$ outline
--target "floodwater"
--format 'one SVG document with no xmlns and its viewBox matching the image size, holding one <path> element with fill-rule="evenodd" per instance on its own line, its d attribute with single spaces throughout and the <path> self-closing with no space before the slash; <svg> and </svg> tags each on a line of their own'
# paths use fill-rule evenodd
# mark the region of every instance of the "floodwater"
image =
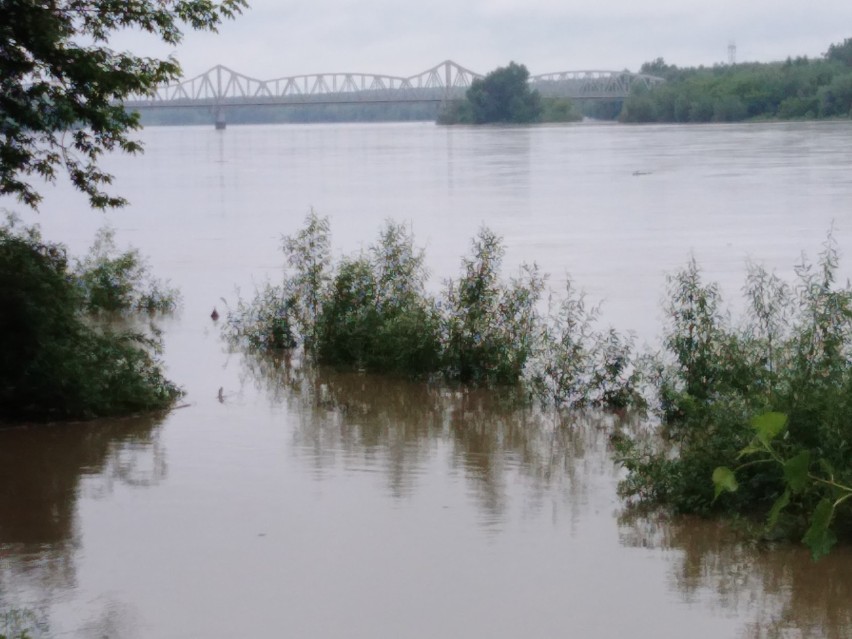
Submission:
<svg viewBox="0 0 852 639">
<path fill-rule="evenodd" d="M 852 636 L 852 551 L 846 547 L 814 565 L 803 548 L 743 543 L 714 522 L 632 514 L 615 494 L 621 472 L 612 462 L 608 438 L 619 419 L 595 413 L 556 415 L 533 409 L 516 410 L 497 396 L 251 359 L 227 352 L 209 313 L 281 271 L 280 236 L 297 230 L 310 207 L 331 218 L 335 251 L 346 254 L 370 245 L 387 217 L 408 223 L 425 249 L 435 288 L 455 274 L 477 228 L 486 224 L 505 238 L 507 276 L 523 261 L 538 261 L 558 291 L 568 276 L 602 307 L 603 319 L 652 348 L 657 342 L 665 275 L 694 256 L 735 307 L 748 259 L 790 276 L 802 252 L 815 258 L 830 228 L 844 257 L 840 273 L 849 276 L 852 237 L 852 124 L 812 123 L 680 127 L 591 124 L 518 128 L 443 128 L 420 123 L 400 124 L 166 128 L 144 130 L 145 156 L 107 158 L 119 191 L 132 201 L 130 208 L 105 215 L 87 210 L 85 200 L 64 183 L 49 192 L 40 215 L 21 214 L 41 224 L 45 236 L 82 254 L 106 220 L 114 226 L 119 245 L 133 244 L 149 257 L 154 273 L 182 289 L 183 311 L 163 324 L 168 374 L 186 389 L 185 406 L 166 414 L 97 422 L 17 427 L 0 431 L 0 611 L 27 609 L 39 623 L 35 636 L 172 638 L 265 636 L 446 638 L 509 637 L 832 639 Z"/>
</svg>

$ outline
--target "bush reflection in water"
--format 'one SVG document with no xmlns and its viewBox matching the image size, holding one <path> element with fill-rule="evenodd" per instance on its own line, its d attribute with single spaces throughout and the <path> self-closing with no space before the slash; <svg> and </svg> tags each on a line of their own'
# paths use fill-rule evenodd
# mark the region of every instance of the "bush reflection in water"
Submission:
<svg viewBox="0 0 852 639">
<path fill-rule="evenodd" d="M 82 544 L 75 522 L 80 494 L 97 499 L 111 494 L 116 486 L 148 487 L 156 485 L 165 479 L 167 472 L 165 450 L 159 440 L 162 414 L 77 423 L 27 425 L 3 429 L 0 450 L 0 546 L 0 613 L 24 612 L 27 619 L 36 619 L 38 623 L 28 623 L 30 637 L 43 636 L 34 632 L 47 632 L 44 607 L 58 595 L 76 584 L 76 556 Z"/>
<path fill-rule="evenodd" d="M 498 516 L 505 506 L 506 470 L 511 469 L 521 473 L 539 495 L 557 483 L 565 486 L 574 504 L 587 502 L 584 493 L 590 476 L 616 473 L 608 457 L 608 433 L 620 418 L 600 412 L 541 410 L 517 390 L 455 389 L 444 386 L 355 372 L 338 372 L 285 358 L 243 353 L 244 382 L 264 391 L 272 404 L 285 405 L 299 414 L 295 437 L 298 450 L 308 451 L 319 474 L 335 465 L 339 458 L 371 464 L 381 456 L 385 457 L 391 493 L 400 497 L 411 492 L 416 476 L 414 470 L 433 454 L 437 442 L 449 445 L 454 467 L 462 469 L 474 486 L 486 516 Z"/>
<path fill-rule="evenodd" d="M 789 544 L 757 543 L 743 538 L 723 522 L 687 516 L 675 517 L 628 508 L 619 515 L 620 541 L 625 546 L 673 551 L 670 589 L 679 594 L 686 603 L 697 601 L 708 592 L 713 604 L 748 620 L 739 635 L 740 639 L 844 639 L 852 635 L 852 551 L 847 547 L 836 548 L 830 557 L 815 563 L 805 547 Z"/>
<path fill-rule="evenodd" d="M 573 518 L 589 501 L 590 484 L 602 477 L 617 481 L 619 474 L 612 461 L 612 443 L 625 433 L 640 439 L 654 435 L 639 416 L 543 409 L 508 391 L 460 390 L 379 376 L 336 372 L 280 358 L 243 355 L 244 382 L 263 390 L 271 403 L 297 410 L 300 419 L 295 436 L 298 449 L 308 452 L 319 476 L 342 461 L 370 463 L 383 456 L 391 495 L 405 497 L 415 490 L 416 470 L 433 453 L 436 441 L 450 443 L 454 467 L 462 469 L 486 521 L 499 519 L 507 504 L 506 484 L 514 470 L 524 476 L 531 502 L 540 504 L 549 490 L 563 490 Z M 814 563 L 805 547 L 745 541 L 725 523 L 694 517 L 672 517 L 627 506 L 618 513 L 619 537 L 623 546 L 673 551 L 670 588 L 687 603 L 710 597 L 710 603 L 747 620 L 739 636 L 745 639 L 779 639 L 791 636 L 816 639 L 842 639 L 852 632 L 852 551 L 840 547 L 825 561 Z"/>
</svg>

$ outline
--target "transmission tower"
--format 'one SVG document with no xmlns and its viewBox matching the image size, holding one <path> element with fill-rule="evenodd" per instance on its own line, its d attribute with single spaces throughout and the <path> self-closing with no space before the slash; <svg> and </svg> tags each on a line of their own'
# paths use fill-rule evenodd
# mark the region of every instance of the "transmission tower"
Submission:
<svg viewBox="0 0 852 639">
<path fill-rule="evenodd" d="M 734 40 L 730 40 L 727 47 L 728 55 L 728 62 L 730 66 L 736 64 L 736 44 Z"/>
</svg>

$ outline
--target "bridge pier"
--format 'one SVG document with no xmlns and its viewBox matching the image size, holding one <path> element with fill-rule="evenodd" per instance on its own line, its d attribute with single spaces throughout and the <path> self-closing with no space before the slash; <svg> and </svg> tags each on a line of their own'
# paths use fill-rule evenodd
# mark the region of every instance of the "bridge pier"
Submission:
<svg viewBox="0 0 852 639">
<path fill-rule="evenodd" d="M 215 113 L 215 130 L 222 130 L 226 129 L 226 121 L 224 111 L 221 107 L 217 107 Z"/>
</svg>

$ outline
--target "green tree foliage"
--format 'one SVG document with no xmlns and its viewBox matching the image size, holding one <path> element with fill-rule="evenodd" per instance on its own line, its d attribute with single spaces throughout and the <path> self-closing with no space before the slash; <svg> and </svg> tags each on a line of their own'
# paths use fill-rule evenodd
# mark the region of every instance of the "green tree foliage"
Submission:
<svg viewBox="0 0 852 639">
<path fill-rule="evenodd" d="M 282 251 L 285 257 L 285 275 L 281 284 L 266 283 L 255 292 L 252 300 L 238 299 L 236 308 L 229 309 L 224 333 L 232 343 L 263 351 L 277 351 L 295 348 L 300 340 L 307 350 L 312 350 L 318 339 L 319 319 L 327 289 L 332 279 L 331 237 L 328 217 L 320 217 L 313 209 L 306 216 L 304 226 L 296 235 L 282 237 Z"/>
<path fill-rule="evenodd" d="M 674 65 L 670 65 L 665 62 L 664 58 L 660 57 L 652 61 L 644 63 L 640 68 L 640 73 L 668 79 L 674 78 L 678 71 L 678 67 Z"/>
<path fill-rule="evenodd" d="M 852 38 L 846 38 L 841 44 L 831 44 L 825 54 L 825 58 L 830 61 L 838 62 L 848 67 L 852 67 Z"/>
<path fill-rule="evenodd" d="M 4 300 L 0 318 L 0 419 L 49 419 L 120 414 L 168 407 L 180 391 L 163 376 L 157 357 L 159 341 L 137 332 L 119 332 L 94 324 L 86 318 L 84 300 L 68 269 L 64 246 L 43 242 L 36 229 L 17 230 L 11 223 L 0 228 L 0 299 Z"/>
<path fill-rule="evenodd" d="M 770 412 L 755 417 L 752 421 L 754 436 L 751 442 L 741 450 L 738 457 L 746 460 L 733 470 L 725 466 L 716 467 L 712 477 L 715 488 L 715 499 L 725 492 L 734 493 L 740 488 L 735 473 L 756 464 L 773 463 L 781 470 L 781 484 L 784 488 L 767 513 L 766 529 L 771 531 L 777 527 L 782 515 L 788 507 L 800 505 L 801 501 L 810 501 L 811 505 L 818 499 L 809 518 L 809 526 L 801 539 L 810 549 L 815 560 L 828 554 L 838 539 L 832 525 L 836 513 L 852 495 L 852 485 L 842 483 L 832 465 L 824 456 L 815 464 L 812 459 L 812 451 L 808 449 L 794 448 L 778 443 L 787 426 L 787 416 L 782 413 Z"/>
<path fill-rule="evenodd" d="M 566 98 L 547 98 L 542 100 L 542 112 L 540 117 L 540 121 L 549 123 L 570 122 L 581 121 L 583 114 L 572 101 Z"/>
<path fill-rule="evenodd" d="M 759 118 L 795 119 L 802 118 L 849 117 L 852 110 L 852 40 L 848 39 L 841 44 L 832 45 L 822 59 L 795 58 L 780 62 L 763 64 L 755 63 L 692 68 L 680 68 L 667 64 L 661 58 L 643 65 L 640 71 L 665 78 L 667 82 L 647 90 L 637 87 L 626 100 L 620 118 L 627 122 L 667 122 L 678 123 L 733 122 Z"/>
<path fill-rule="evenodd" d="M 142 311 L 153 312 L 170 312 L 176 309 L 179 295 L 176 289 L 169 287 L 151 276 L 146 261 L 134 247 L 120 253 L 115 245 L 114 230 L 105 226 L 98 233 L 88 255 L 82 260 L 77 260 L 73 274 L 87 311 L 126 312 Z"/>
<path fill-rule="evenodd" d="M 444 113 L 438 121 L 446 123 L 456 121 L 475 124 L 494 123 L 509 123 L 520 124 L 536 122 L 540 120 L 543 108 L 540 94 L 528 85 L 529 73 L 525 66 L 511 62 L 508 66 L 499 68 L 491 72 L 484 77 L 475 79 L 466 93 L 466 99 L 464 103 L 450 107 L 451 111 Z"/>
<path fill-rule="evenodd" d="M 644 407 L 644 400 L 639 392 L 640 372 L 634 364 L 632 336 L 624 337 L 611 328 L 602 332 L 595 328 L 600 308 L 587 308 L 584 294 L 575 290 L 573 283 L 569 280 L 562 298 L 555 302 L 542 326 L 539 347 L 528 367 L 528 373 L 538 394 L 550 398 L 555 405 L 572 407 L 601 406 L 611 408 Z"/>
<path fill-rule="evenodd" d="M 110 49 L 110 37 L 119 30 L 134 29 L 148 33 L 168 44 L 175 45 L 181 41 L 183 24 L 195 29 L 215 31 L 221 20 L 235 16 L 246 6 L 245 0 L 141 0 L 127 3 L 113 0 L 63 0 L 40 2 L 33 0 L 0 0 L 0 179 L 0 194 L 16 196 L 30 207 L 38 206 L 41 196 L 31 183 L 33 176 L 53 181 L 58 168 L 65 167 L 75 187 L 87 194 L 93 207 L 102 208 L 122 205 L 126 201 L 103 191 L 113 179 L 98 166 L 99 157 L 105 152 L 118 149 L 132 154 L 141 150 L 140 144 L 129 137 L 129 132 L 139 127 L 138 115 L 126 112 L 119 102 L 130 95 L 147 93 L 160 83 L 177 79 L 181 71 L 175 59 L 159 60 Z"/>
<path fill-rule="evenodd" d="M 757 266 L 750 267 L 745 289 L 747 306 L 745 316 L 736 323 L 723 311 L 717 286 L 703 282 L 695 262 L 669 279 L 668 327 L 665 342 L 666 353 L 657 361 L 655 379 L 662 422 L 661 444 L 649 447 L 630 439 L 619 442 L 621 460 L 629 473 L 621 488 L 623 495 L 668 505 L 678 512 L 707 513 L 715 511 L 766 517 L 766 536 L 800 536 L 817 558 L 826 553 L 837 536 L 852 537 L 852 513 L 848 507 L 852 478 L 852 288 L 837 283 L 838 251 L 830 238 L 817 263 L 801 262 L 795 283 L 788 284 Z"/>
</svg>

